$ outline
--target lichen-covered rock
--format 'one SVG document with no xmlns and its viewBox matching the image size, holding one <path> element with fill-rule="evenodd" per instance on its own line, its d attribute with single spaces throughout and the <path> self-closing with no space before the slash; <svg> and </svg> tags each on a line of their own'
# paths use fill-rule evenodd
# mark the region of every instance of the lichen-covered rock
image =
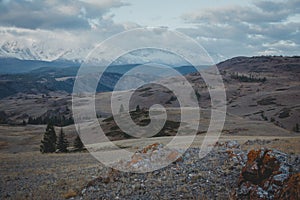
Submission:
<svg viewBox="0 0 300 200">
<path fill-rule="evenodd" d="M 241 182 L 245 181 L 249 181 L 254 184 L 261 184 L 264 180 L 268 178 L 274 173 L 274 174 L 278 174 L 280 172 L 278 172 L 280 165 L 279 161 L 272 155 L 271 154 L 269 150 L 253 150 L 248 153 L 248 159 L 246 165 L 242 170 L 241 178 Z"/>
<path fill-rule="evenodd" d="M 248 153 L 246 165 L 242 169 L 239 182 L 239 186 L 235 194 L 236 199 L 246 199 L 261 200 L 276 199 L 280 199 L 281 195 L 291 195 L 288 197 L 295 197 L 295 194 L 297 194 L 297 190 L 289 191 L 291 190 L 286 189 L 287 192 L 283 193 L 284 188 L 290 188 L 287 185 L 290 175 L 290 166 L 288 162 L 288 158 L 287 154 L 281 152 L 276 150 L 259 149 L 257 150 L 252 150 Z"/>
<path fill-rule="evenodd" d="M 115 168 L 117 164 L 117 169 L 121 169 L 125 171 L 132 171 L 139 172 L 152 171 L 152 169 L 155 169 L 160 167 L 158 166 L 163 166 L 174 162 L 178 162 L 182 161 L 182 157 L 181 153 L 174 149 L 170 149 L 161 144 L 157 143 L 155 143 L 135 152 L 132 156 L 130 160 L 122 160 L 118 163 L 116 163 Z"/>
<path fill-rule="evenodd" d="M 146 166 L 153 165 L 155 161 L 160 161 L 162 157 L 173 160 L 180 154 L 181 162 L 174 162 L 164 168 L 155 171 L 144 173 L 137 173 L 108 170 L 104 168 L 99 171 L 101 175 L 82 190 L 77 199 L 181 199 L 250 199 L 258 200 L 271 199 L 299 199 L 299 178 L 291 175 L 300 172 L 299 167 L 298 156 L 294 155 L 289 155 L 276 150 L 269 150 L 261 149 L 248 152 L 244 151 L 237 145 L 227 145 L 235 142 L 227 141 L 214 146 L 210 153 L 203 158 L 199 159 L 200 148 L 189 148 L 182 156 L 179 152 L 166 148 L 160 144 L 156 144 L 150 145 L 136 152 L 128 161 L 124 160 L 123 164 L 128 164 L 127 168 L 142 168 Z M 265 174 L 265 178 L 260 178 L 256 176 L 242 176 L 241 171 L 248 167 L 252 174 Z M 235 146 L 239 148 L 228 148 Z"/>
<path fill-rule="evenodd" d="M 215 147 L 222 147 L 230 149 L 233 149 L 240 148 L 240 144 L 235 140 L 231 140 L 231 141 L 220 142 L 216 142 Z"/>
</svg>

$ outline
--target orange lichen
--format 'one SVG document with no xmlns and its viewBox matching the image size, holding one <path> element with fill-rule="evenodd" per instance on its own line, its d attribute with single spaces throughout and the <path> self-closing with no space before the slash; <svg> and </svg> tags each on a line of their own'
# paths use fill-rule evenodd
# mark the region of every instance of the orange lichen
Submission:
<svg viewBox="0 0 300 200">
<path fill-rule="evenodd" d="M 261 150 L 252 150 L 248 153 L 247 157 L 248 157 L 247 163 L 253 163 L 259 156 L 261 152 Z"/>
<path fill-rule="evenodd" d="M 159 143 L 155 143 L 153 144 L 152 144 L 146 147 L 142 150 L 142 153 L 146 153 L 150 150 L 153 150 L 151 151 L 157 150 L 157 148 L 159 145 Z"/>
</svg>

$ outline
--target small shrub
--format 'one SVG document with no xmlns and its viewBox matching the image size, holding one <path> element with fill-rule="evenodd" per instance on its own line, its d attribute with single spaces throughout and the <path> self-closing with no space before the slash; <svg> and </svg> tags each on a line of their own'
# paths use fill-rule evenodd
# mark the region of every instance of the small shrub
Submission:
<svg viewBox="0 0 300 200">
<path fill-rule="evenodd" d="M 82 142 L 80 137 L 79 136 L 79 135 L 75 138 L 74 143 L 74 147 L 75 149 L 80 151 L 83 150 L 84 146 L 84 144 Z"/>
</svg>

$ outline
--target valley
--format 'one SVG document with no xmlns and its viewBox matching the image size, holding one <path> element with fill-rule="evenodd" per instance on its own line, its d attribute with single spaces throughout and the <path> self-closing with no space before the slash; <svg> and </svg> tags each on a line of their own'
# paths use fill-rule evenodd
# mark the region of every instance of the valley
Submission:
<svg viewBox="0 0 300 200">
<path fill-rule="evenodd" d="M 48 120 L 55 120 L 55 132 L 59 133 L 62 127 L 69 145 L 69 149 L 73 150 L 73 143 L 77 135 L 72 114 L 72 92 L 75 76 L 78 68 L 69 66 L 65 68 L 44 68 L 35 69 L 29 73 L 9 74 L 0 74 L 0 155 L 1 175 L 0 199 L 67 199 L 71 197 L 78 199 L 85 194 L 87 199 L 100 195 L 104 179 L 98 178 L 105 176 L 107 169 L 85 150 L 80 152 L 44 154 L 39 152 L 41 142 Z M 300 135 L 296 125 L 300 123 L 300 103 L 299 98 L 300 84 L 300 57 L 238 57 L 222 62 L 217 65 L 222 76 L 226 91 L 227 101 L 227 110 L 225 123 L 217 144 L 235 141 L 240 145 L 240 150 L 232 150 L 247 152 L 253 149 L 267 148 L 274 149 L 284 152 L 293 158 L 295 163 L 296 158 L 300 153 Z M 90 150 L 111 153 L 120 148 L 132 152 L 137 152 L 146 147 L 156 144 L 167 145 L 176 135 L 180 125 L 186 130 L 185 135 L 181 135 L 182 143 L 178 143 L 177 147 L 185 147 L 185 139 L 191 137 L 188 126 L 184 123 L 180 124 L 180 104 L 174 93 L 168 89 L 157 84 L 146 84 L 134 91 L 129 104 L 131 118 L 138 126 L 145 126 L 150 122 L 149 109 L 153 104 L 161 104 L 166 108 L 167 120 L 162 130 L 150 138 L 138 138 L 128 135 L 119 128 L 112 116 L 111 101 L 112 94 L 118 99 L 124 99 L 131 90 L 127 89 L 112 92 L 114 86 L 123 74 L 135 66 L 131 65 L 117 73 L 119 66 L 113 66 L 100 81 L 95 98 L 95 105 L 98 122 L 106 135 L 112 143 L 96 143 L 85 146 Z M 201 147 L 206 136 L 209 137 L 208 128 L 211 118 L 211 101 L 208 87 L 199 73 L 192 71 L 191 67 L 183 66 L 178 69 L 195 89 L 199 106 L 200 121 L 190 119 L 191 124 L 199 124 L 194 140 L 189 151 Z M 202 165 L 212 171 L 216 169 L 222 170 L 214 173 L 229 174 L 221 180 L 236 186 L 231 176 L 236 176 L 242 165 L 233 163 L 229 170 L 223 163 L 232 162 L 225 159 L 220 152 L 211 157 L 205 157 L 207 163 L 213 162 L 218 167 L 214 169 Z M 219 183 L 217 177 L 206 178 L 213 182 L 217 182 L 210 186 L 197 185 L 208 196 L 226 193 L 232 190 L 229 186 Z M 196 158 L 191 159 L 186 153 L 182 164 L 174 163 L 164 171 L 158 173 L 173 173 L 174 168 L 187 170 L 190 162 L 199 164 Z M 125 188 L 122 194 L 126 196 L 126 191 L 130 191 L 136 195 L 136 191 L 128 187 L 128 179 L 114 180 L 105 184 L 109 187 L 121 180 L 126 181 L 118 187 Z M 175 85 L 181 83 L 179 78 L 171 76 L 159 81 Z M 152 180 L 134 174 L 130 176 L 138 180 Z M 168 185 L 174 180 L 166 178 L 164 183 Z M 189 195 L 183 190 L 177 190 L 182 195 Z M 136 78 L 142 79 L 146 75 L 140 74 Z M 208 176 L 202 171 L 202 178 Z M 154 184 L 154 190 L 160 187 Z M 156 176 L 156 172 L 148 175 Z M 296 172 L 299 166 L 295 164 Z"/>
</svg>

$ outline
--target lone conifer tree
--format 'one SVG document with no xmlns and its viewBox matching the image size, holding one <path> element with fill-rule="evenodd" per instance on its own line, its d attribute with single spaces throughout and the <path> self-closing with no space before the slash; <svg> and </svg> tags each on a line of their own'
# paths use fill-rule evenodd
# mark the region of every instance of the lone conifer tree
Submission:
<svg viewBox="0 0 300 200">
<path fill-rule="evenodd" d="M 50 153 L 55 152 L 56 148 L 56 141 L 57 139 L 56 134 L 54 128 L 52 124 L 48 124 L 46 130 L 46 132 L 44 134 L 43 140 L 41 141 L 40 150 L 42 153 Z"/>
<path fill-rule="evenodd" d="M 77 150 L 81 151 L 82 150 L 84 146 L 82 142 L 80 137 L 79 136 L 78 134 L 74 141 L 74 148 Z"/>
<path fill-rule="evenodd" d="M 62 128 L 61 129 L 58 139 L 57 146 L 57 150 L 60 152 L 65 152 L 69 151 L 67 149 L 68 145 L 68 141 L 66 140 L 65 135 Z"/>
</svg>

